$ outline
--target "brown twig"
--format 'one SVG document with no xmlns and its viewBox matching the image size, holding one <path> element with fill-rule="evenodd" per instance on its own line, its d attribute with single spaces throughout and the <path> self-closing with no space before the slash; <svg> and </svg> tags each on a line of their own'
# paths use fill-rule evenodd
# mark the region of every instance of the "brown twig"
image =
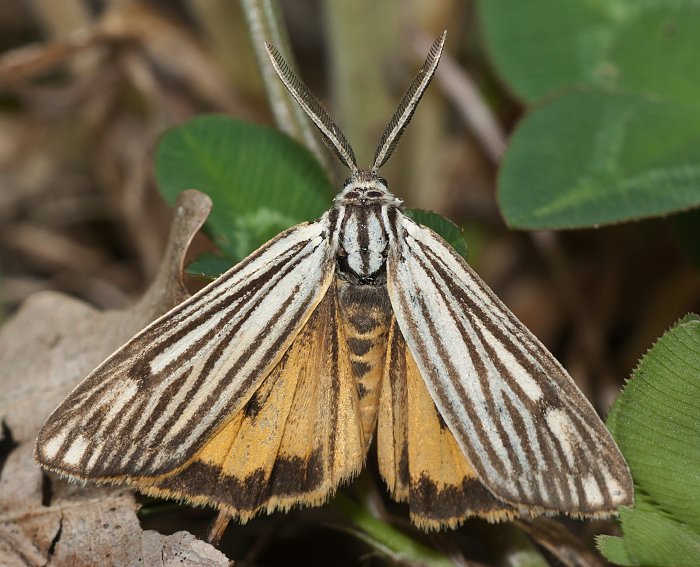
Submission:
<svg viewBox="0 0 700 567">
<path fill-rule="evenodd" d="M 232 518 L 231 514 L 224 511 L 220 510 L 211 526 L 206 540 L 211 544 L 217 546 Z"/>
</svg>

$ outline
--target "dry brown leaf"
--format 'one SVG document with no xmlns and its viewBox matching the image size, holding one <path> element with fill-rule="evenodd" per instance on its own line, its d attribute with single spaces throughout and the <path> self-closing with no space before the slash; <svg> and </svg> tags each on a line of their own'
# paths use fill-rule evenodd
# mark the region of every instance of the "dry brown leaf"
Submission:
<svg viewBox="0 0 700 567">
<path fill-rule="evenodd" d="M 125 285 L 101 269 L 92 282 L 74 264 L 63 267 L 45 254 L 55 252 L 65 260 L 65 249 L 79 243 L 91 249 L 94 226 L 69 222 L 57 211 L 58 227 L 45 226 L 40 219 L 25 218 L 73 186 L 62 170 L 73 164 L 85 187 L 81 199 L 97 198 L 104 216 L 100 220 L 120 225 L 119 245 L 134 252 L 140 273 L 149 280 L 157 269 L 162 242 L 161 224 L 152 220 L 162 212 L 154 202 L 152 155 L 156 139 L 166 128 L 204 110 L 224 111 L 238 117 L 253 117 L 257 112 L 238 95 L 237 87 L 224 77 L 215 56 L 206 50 L 186 21 L 140 1 L 109 2 L 89 26 L 77 17 L 61 29 L 78 28 L 73 33 L 33 45 L 20 45 L 0 55 L 0 87 L 22 103 L 0 115 L 0 183 L 10 189 L 0 192 L 0 220 L 8 218 L 0 236 L 0 250 L 18 261 L 8 270 L 10 290 L 4 296 L 14 302 L 22 300 L 42 282 L 23 280 L 27 272 L 41 274 L 51 287 L 108 307 L 121 307 L 120 291 L 135 289 L 133 285 Z M 3 119 L 16 121 L 21 132 L 34 120 L 40 134 L 20 145 L 17 134 L 6 127 Z M 59 240 L 43 246 L 47 228 L 62 234 L 64 247 Z M 41 130 L 48 130 L 61 148 L 45 147 Z M 40 194 L 21 191 L 25 175 Z M 44 17 L 63 19 L 65 13 L 48 8 Z M 3 156 L 8 151 L 19 155 L 7 161 L 8 167 L 3 172 Z M 90 235 L 85 241 L 75 238 L 82 231 Z M 80 265 L 90 272 L 94 262 Z M 92 61 L 92 66 L 76 65 L 83 61 Z M 36 145 L 23 152 L 28 142 Z M 57 132 L 59 126 L 67 126 L 68 130 Z M 81 73 L 70 72 L 80 66 Z M 47 199 L 36 202 L 44 194 Z"/>
<path fill-rule="evenodd" d="M 165 536 L 156 532 L 142 530 L 135 513 L 138 507 L 131 493 L 123 489 L 88 487 L 59 481 L 52 483 L 53 494 L 47 495 L 42 474 L 33 461 L 31 443 L 25 443 L 10 453 L 3 469 L 0 484 L 0 556 L 3 567 L 52 566 L 122 566 L 131 565 L 154 566 L 186 565 L 205 566 L 229 566 L 229 560 L 216 549 L 186 532 Z"/>
<path fill-rule="evenodd" d="M 212 203 L 207 196 L 196 191 L 186 191 L 178 199 L 168 245 L 157 277 L 140 301 L 127 310 L 101 312 L 82 302 L 54 292 L 43 292 L 31 297 L 0 331 L 0 381 L 3 386 L 0 393 L 0 419 L 4 423 L 5 445 L 18 444 L 9 454 L 0 473 L 0 554 L 4 565 L 182 565 L 228 565 L 228 560 L 212 547 L 184 533 L 167 536 L 141 530 L 135 513 L 137 506 L 130 492 L 121 489 L 85 487 L 54 478 L 49 484 L 32 459 L 34 438 L 46 417 L 70 390 L 92 369 L 142 327 L 186 298 L 187 292 L 182 282 L 182 267 L 189 243 L 208 215 Z"/>
<path fill-rule="evenodd" d="M 112 3 L 101 18 L 91 27 L 79 30 L 63 38 L 42 43 L 23 46 L 0 55 L 0 86 L 21 88 L 33 77 L 64 65 L 79 56 L 93 55 L 92 60 L 98 61 L 103 49 L 121 44 L 139 45 L 151 59 L 173 76 L 183 81 L 204 100 L 210 102 L 214 107 L 229 112 L 245 113 L 246 105 L 242 102 L 232 86 L 224 79 L 221 70 L 188 30 L 165 17 L 160 11 L 152 9 L 140 2 L 125 1 Z"/>
<path fill-rule="evenodd" d="M 158 66 L 193 90 L 203 100 L 207 101 L 214 107 L 230 113 L 235 113 L 238 117 L 247 115 L 247 108 L 233 87 L 223 78 L 224 74 L 212 57 L 198 42 L 188 30 L 142 2 L 127 1 L 112 4 L 96 28 L 114 38 L 131 38 L 138 42 L 148 55 Z"/>
</svg>

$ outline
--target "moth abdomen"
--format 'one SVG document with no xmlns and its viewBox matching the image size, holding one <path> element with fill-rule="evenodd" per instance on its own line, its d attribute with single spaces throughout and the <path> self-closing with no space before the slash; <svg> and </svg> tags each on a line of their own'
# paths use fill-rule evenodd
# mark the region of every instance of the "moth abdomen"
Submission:
<svg viewBox="0 0 700 567">
<path fill-rule="evenodd" d="M 379 401 L 380 387 L 384 366 L 387 344 L 387 339 L 392 313 L 385 286 L 356 285 L 337 277 L 336 284 L 338 290 L 339 312 L 345 337 L 352 376 L 356 383 L 365 445 L 369 445 L 375 426 Z"/>
</svg>

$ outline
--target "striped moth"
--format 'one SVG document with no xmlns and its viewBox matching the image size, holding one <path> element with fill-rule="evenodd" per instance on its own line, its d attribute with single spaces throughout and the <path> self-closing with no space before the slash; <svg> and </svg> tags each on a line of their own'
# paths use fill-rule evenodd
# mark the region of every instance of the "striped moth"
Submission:
<svg viewBox="0 0 700 567">
<path fill-rule="evenodd" d="M 42 467 L 70 477 L 105 483 L 126 483 L 147 494 L 181 499 L 196 505 L 211 505 L 243 522 L 259 513 L 301 505 L 319 505 L 360 471 L 374 436 L 380 471 L 394 499 L 408 503 L 412 520 L 423 529 L 454 527 L 472 515 L 495 521 L 526 515 L 565 513 L 575 517 L 604 516 L 633 501 L 632 483 L 626 463 L 598 416 L 563 368 L 438 234 L 410 220 L 377 171 L 388 160 L 436 69 L 446 38 L 441 34 L 382 135 L 371 169 L 358 169 L 352 149 L 335 123 L 271 45 L 267 49 L 276 72 L 351 174 L 329 210 L 317 221 L 299 224 L 278 235 L 204 289 L 144 329 L 85 378 L 52 413 L 38 435 L 35 454 Z"/>
</svg>

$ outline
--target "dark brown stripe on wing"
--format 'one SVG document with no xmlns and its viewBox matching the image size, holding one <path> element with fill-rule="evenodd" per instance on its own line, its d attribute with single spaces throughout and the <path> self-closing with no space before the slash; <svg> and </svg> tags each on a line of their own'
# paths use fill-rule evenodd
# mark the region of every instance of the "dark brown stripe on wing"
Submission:
<svg viewBox="0 0 700 567">
<path fill-rule="evenodd" d="M 426 316 L 426 322 L 429 328 L 433 343 L 437 347 L 441 361 L 447 366 L 450 375 L 457 377 L 459 373 L 448 356 L 439 337 L 439 332 L 432 318 Z M 510 462 L 494 451 L 489 443 L 484 443 L 483 445 L 490 458 L 490 463 L 501 475 L 507 475 Z M 469 414 L 476 417 L 478 413 L 474 406 L 475 402 L 469 398 L 463 388 L 454 388 L 461 403 L 465 408 L 469 408 Z M 479 419 L 473 418 L 471 424 L 480 439 L 490 439 Z M 444 393 L 437 383 L 432 385 L 442 401 L 442 406 L 447 412 L 451 412 L 451 406 L 447 401 Z M 504 445 L 510 445 L 500 422 L 496 420 L 498 436 Z M 421 296 L 416 296 L 420 309 L 425 313 L 430 313 Z M 468 340 L 465 340 L 465 346 L 471 357 L 474 357 L 473 345 L 469 344 Z M 470 460 L 480 458 L 475 452 L 471 450 L 471 454 L 467 455 Z M 477 376 L 483 388 L 483 372 L 477 371 Z M 492 401 L 486 394 L 489 390 L 485 390 L 485 397 L 488 403 Z M 453 413 L 451 421 L 458 422 L 457 418 Z M 463 449 L 471 447 L 467 444 L 462 443 Z M 477 367 L 476 361 L 472 358 L 473 363 Z"/>
<path fill-rule="evenodd" d="M 221 468 L 197 460 L 181 472 L 158 482 L 157 487 L 169 491 L 173 491 L 186 498 L 206 497 L 223 506 L 237 510 L 245 515 L 256 511 L 273 499 L 297 496 L 303 501 L 303 496 L 317 489 L 323 481 L 322 461 L 319 452 L 313 452 L 306 460 L 299 457 L 277 457 L 270 479 L 266 478 L 266 471 L 262 468 L 254 470 L 244 478 L 240 479 L 236 477 L 221 474 Z"/>
<path fill-rule="evenodd" d="M 201 307 L 213 306 L 218 298 L 226 294 L 229 286 L 224 285 L 232 279 L 236 278 L 243 270 L 256 261 L 278 242 L 290 237 L 296 232 L 308 226 L 310 223 L 301 223 L 282 232 L 249 255 L 228 272 L 223 274 L 214 282 L 210 284 L 211 290 L 207 293 L 204 289 L 200 293 L 205 292 L 199 297 L 201 305 L 196 306 L 198 313 Z M 162 328 L 167 329 L 179 324 L 178 315 L 195 305 L 190 301 L 186 301 L 172 310 L 169 317 L 170 325 Z M 311 241 L 306 239 L 289 248 L 285 252 L 275 259 L 275 263 L 282 262 L 295 254 Z M 330 210 L 328 214 L 329 226 L 334 226 L 336 215 L 334 210 Z M 217 294 L 209 295 L 216 290 Z"/>
<path fill-rule="evenodd" d="M 314 253 L 314 249 L 290 262 L 276 264 L 256 278 L 250 281 L 234 294 L 218 304 L 216 311 L 226 309 L 239 302 L 245 301 L 246 312 L 235 327 L 236 331 L 241 328 L 253 313 L 267 297 L 270 290 L 281 280 L 295 269 L 299 263 Z M 225 318 L 220 324 L 213 328 L 192 345 L 180 356 L 163 369 L 163 375 L 170 374 L 185 361 L 190 359 L 212 341 L 215 336 L 222 331 L 226 324 Z M 224 348 L 228 345 L 228 341 L 220 341 L 208 359 L 203 373 L 208 374 L 213 364 L 218 360 Z M 195 319 L 192 324 L 184 328 L 180 334 L 184 336 L 194 330 L 202 323 L 211 318 L 212 313 L 206 312 L 201 316 Z M 183 338 L 174 336 L 163 342 L 161 349 L 166 349 Z M 269 284 L 268 292 L 260 295 L 255 302 L 250 303 L 248 298 Z M 227 339 L 233 335 L 229 331 Z"/>
<path fill-rule="evenodd" d="M 339 308 L 336 288 L 332 283 L 328 292 L 333 294 L 329 303 L 329 309 L 328 324 L 332 325 L 332 328 L 328 330 L 330 337 L 331 350 L 330 357 L 331 362 L 330 367 L 330 381 L 332 398 L 335 403 L 331 403 L 331 407 L 337 408 L 341 390 L 340 363 L 340 350 L 339 337 L 340 325 Z M 333 471 L 336 447 L 336 436 L 331 434 L 328 443 L 328 455 L 326 455 L 327 465 Z M 337 426 L 338 414 L 336 410 L 330 413 L 330 421 L 329 430 L 332 433 L 337 431 Z"/>
<path fill-rule="evenodd" d="M 449 311 L 454 323 L 462 335 L 467 350 L 474 365 L 492 423 L 496 426 L 500 439 L 510 456 L 517 458 L 518 454 L 511 438 L 508 434 L 502 421 L 503 417 L 496 405 L 495 400 L 491 393 L 490 380 L 495 379 L 490 374 L 476 347 L 468 337 L 473 334 L 479 337 L 482 348 L 488 353 L 494 351 L 487 344 L 482 333 L 476 325 L 472 325 L 471 329 L 467 329 L 455 307 L 451 297 L 458 297 L 461 291 L 445 273 L 437 267 L 433 273 L 420 256 L 416 255 L 415 259 L 424 271 L 429 274 Z M 516 437 L 520 440 L 519 444 L 528 461 L 530 467 L 536 464 L 532 449 L 524 450 L 529 445 L 525 440 L 527 436 L 523 425 L 520 430 L 515 430 Z M 488 318 L 479 319 L 494 337 L 499 337 L 500 330 L 493 326 Z M 524 475 L 529 467 L 518 460 L 511 460 L 511 466 L 521 467 Z M 524 395 L 520 400 L 524 405 L 532 410 L 536 406 Z M 493 463 L 494 457 L 501 458 L 488 444 L 486 448 Z M 477 306 L 470 302 L 468 308 L 473 315 L 478 310 Z M 463 390 L 459 388 L 458 393 L 461 400 L 466 399 Z M 510 475 L 516 476 L 516 482 L 520 482 L 523 475 L 514 475 L 511 471 Z M 489 362 L 493 363 L 498 359 L 494 356 L 488 358 Z M 435 279 L 435 273 L 440 277 L 440 282 Z M 444 288 L 448 289 L 451 295 L 445 293 Z M 509 373 L 500 375 L 505 378 Z"/>
<path fill-rule="evenodd" d="M 270 497 L 281 496 L 301 496 L 306 493 L 312 492 L 321 486 L 324 480 L 324 465 L 321 452 L 317 447 L 306 459 L 299 456 L 288 457 L 280 455 L 276 461 L 271 475 L 269 493 Z"/>
<path fill-rule="evenodd" d="M 220 340 L 205 362 L 204 368 L 180 403 L 173 408 L 168 409 L 173 397 L 163 397 L 158 404 L 159 416 L 167 410 L 170 416 L 155 432 L 156 436 L 171 429 L 175 422 L 182 418 L 182 413 L 190 404 L 201 385 L 211 377 L 211 369 L 225 351 L 231 340 L 247 321 L 247 316 L 233 325 L 225 337 Z M 208 411 L 212 403 L 221 396 L 221 391 L 228 386 L 230 380 L 247 360 L 252 350 L 259 348 L 259 343 L 252 340 L 251 345 L 238 362 L 231 370 L 224 379 L 219 381 L 217 387 L 210 395 L 207 401 L 202 403 L 190 419 L 191 423 L 196 424 L 201 420 L 202 414 Z M 191 428 L 185 426 L 174 439 L 173 443 L 181 444 L 189 434 Z M 260 377 L 254 371 L 245 385 Z M 271 325 L 284 313 L 280 309 L 273 318 Z M 292 300 L 293 294 L 285 301 L 288 305 Z M 177 391 L 181 389 L 182 385 L 178 384 Z M 287 337 L 280 337 L 280 341 Z M 218 424 L 213 424 L 214 429 Z M 223 420 L 228 416 L 222 416 Z"/>
<path fill-rule="evenodd" d="M 162 396 L 154 413 L 154 420 L 167 413 L 168 417 L 157 430 L 153 430 L 149 422 L 145 423 L 142 430 L 144 435 L 150 434 L 158 436 L 171 429 L 178 420 L 183 419 L 181 415 L 201 386 L 211 375 L 212 368 L 223 354 L 234 336 L 247 322 L 254 310 L 264 299 L 264 295 L 248 308 L 247 312 L 231 327 L 224 337 L 218 340 L 215 348 L 209 355 L 204 364 L 204 368 L 181 402 L 174 408 L 169 407 L 174 396 L 179 393 L 187 376 L 183 376 L 168 387 L 169 396 Z M 209 409 L 221 396 L 223 391 L 230 383 L 254 351 L 260 350 L 260 337 L 268 332 L 267 328 L 258 330 L 258 338 L 251 340 L 249 347 L 236 364 L 217 385 L 206 400 L 198 408 L 187 423 L 168 445 L 174 449 L 184 445 L 194 426 L 200 422 Z M 262 366 L 270 361 L 270 355 L 278 350 L 282 342 L 288 339 L 291 332 L 298 324 L 298 318 L 293 318 L 278 336 L 277 340 L 271 345 L 261 358 L 261 364 L 251 372 L 240 388 L 241 392 L 249 391 L 253 382 L 261 378 Z M 214 429 L 220 425 L 220 421 L 212 423 L 194 442 L 187 443 L 192 447 L 190 454 L 203 444 Z M 279 280 L 292 270 L 307 254 L 295 261 L 276 266 L 277 270 L 275 280 Z M 267 327 L 273 326 L 286 310 L 285 306 L 274 314 Z M 143 466 L 150 470 L 157 455 L 156 451 L 145 459 Z M 313 299 L 311 295 L 306 297 L 297 313 L 305 312 Z M 285 305 L 289 305 L 299 291 L 296 287 L 286 300 Z M 161 474 L 168 471 L 154 470 L 154 474 Z M 227 415 L 221 415 L 220 420 L 226 419 Z M 113 462 L 112 466 L 118 466 L 118 462 Z"/>
<path fill-rule="evenodd" d="M 223 391 L 240 370 L 241 366 L 246 362 L 253 352 L 259 350 L 259 341 L 253 341 L 250 346 L 243 354 L 239 360 L 227 373 L 224 379 L 220 380 L 217 386 L 209 395 L 207 399 L 198 409 L 188 423 L 198 423 L 214 402 L 221 398 Z M 285 327 L 270 347 L 266 350 L 261 359 L 261 363 L 242 381 L 239 390 L 241 392 L 251 391 L 251 387 L 255 382 L 263 377 L 262 372 L 265 366 L 272 363 L 270 355 L 279 351 L 282 343 L 288 339 L 292 331 L 299 323 L 298 318 L 293 318 Z M 201 445 L 221 423 L 215 422 L 199 436 L 198 441 L 192 443 L 193 448 Z M 171 443 L 173 448 L 180 446 L 190 433 L 189 429 L 186 425 L 173 439 Z M 305 312 L 313 298 L 309 296 L 297 313 Z M 270 321 L 270 325 L 274 325 L 284 312 L 280 309 Z M 171 421 L 175 421 L 177 414 L 176 412 Z M 221 422 L 228 416 L 222 415 Z"/>
<path fill-rule="evenodd" d="M 469 516 L 478 515 L 487 516 L 489 512 L 493 513 L 498 511 L 513 510 L 511 506 L 497 499 L 476 479 L 467 478 L 463 479 L 461 485 L 446 485 L 440 486 L 430 479 L 428 475 L 424 473 L 419 479 L 417 483 L 411 485 L 410 490 L 409 502 L 411 514 L 435 521 L 459 520 Z"/>
<path fill-rule="evenodd" d="M 171 419 L 160 428 L 161 431 L 166 430 L 179 418 L 181 409 L 191 401 L 191 397 L 199 386 L 205 377 L 211 374 L 212 369 L 223 354 L 237 332 L 247 324 L 248 320 L 257 307 L 263 303 L 268 293 L 261 295 L 254 303 L 246 302 L 247 310 L 231 328 L 224 337 L 218 340 L 216 348 L 211 352 L 205 363 L 202 375 L 195 386 L 182 403 L 173 411 Z M 220 382 L 215 390 L 193 419 L 199 419 L 199 414 L 213 403 L 247 361 L 252 353 L 259 350 L 262 337 L 268 333 L 268 328 L 272 327 L 282 315 L 286 314 L 287 308 L 298 293 L 297 287 L 286 300 L 285 304 L 268 323 L 267 328 L 258 330 L 258 337 L 251 340 L 249 348 Z M 255 380 L 259 378 L 264 366 L 269 362 L 269 355 L 279 349 L 281 343 L 289 338 L 289 334 L 298 323 L 298 318 L 294 318 L 281 333 L 277 333 L 278 339 L 266 352 L 261 358 L 262 364 L 251 372 L 248 379 L 242 385 L 242 392 Z M 274 278 L 274 282 L 279 281 L 294 269 L 304 259 L 315 252 L 316 248 L 290 262 L 274 266 L 277 271 Z M 304 300 L 297 313 L 304 313 L 313 299 L 311 292 Z M 182 442 L 187 434 L 181 433 L 176 439 Z M 221 332 L 214 328 L 213 332 Z M 275 289 L 273 284 L 270 289 Z M 251 291 L 255 290 L 254 286 Z"/>
<path fill-rule="evenodd" d="M 456 298 L 467 307 L 474 310 L 475 316 L 482 322 L 489 322 L 488 328 L 499 332 L 495 336 L 505 345 L 509 346 L 512 353 L 525 368 L 530 371 L 540 372 L 544 371 L 548 376 L 553 377 L 561 375 L 561 369 L 550 353 L 528 339 L 515 342 L 512 338 L 512 333 L 506 333 L 503 327 L 510 326 L 523 338 L 531 336 L 531 334 L 518 320 L 511 316 L 506 319 L 500 319 L 497 324 L 492 321 L 493 313 L 487 311 L 474 301 L 466 290 L 457 285 L 453 285 L 451 289 L 454 293 Z M 485 295 L 507 315 L 507 309 L 493 291 L 481 283 L 476 274 L 469 268 L 461 257 L 448 248 L 456 261 L 460 262 L 478 286 L 481 292 Z M 441 272 L 442 278 L 452 282 L 454 277 L 449 267 L 427 246 L 420 242 L 416 241 L 417 245 L 426 256 L 430 258 L 432 265 Z M 557 380 L 557 386 L 572 396 L 576 396 L 577 390 L 573 389 L 567 380 Z M 541 370 L 534 367 L 530 361 L 519 352 L 522 348 L 539 363 Z"/>
<path fill-rule="evenodd" d="M 188 317 L 185 324 L 177 318 L 178 314 L 192 305 L 186 302 L 177 307 L 169 319 L 170 323 L 164 326 L 147 330 L 139 339 L 145 346 L 160 339 L 162 334 L 173 327 L 177 327 L 177 331 L 168 337 L 164 345 L 172 344 L 180 340 L 194 328 L 210 318 L 213 313 L 231 305 L 248 296 L 250 292 L 264 285 L 272 276 L 278 268 L 287 265 L 290 258 L 294 258 L 309 244 L 311 240 L 303 240 L 292 246 L 281 255 L 275 259 L 274 264 L 262 268 L 262 272 L 249 277 L 245 284 L 233 294 L 225 282 L 238 275 L 239 270 L 229 274 L 225 274 L 215 281 L 218 291 L 215 295 L 206 295 L 206 302 L 198 306 L 196 311 Z M 297 258 L 297 262 L 312 253 L 317 248 L 314 248 L 301 258 Z M 249 263 L 246 258 L 240 265 L 242 270 Z M 223 302 L 218 299 L 225 298 Z"/>
</svg>

